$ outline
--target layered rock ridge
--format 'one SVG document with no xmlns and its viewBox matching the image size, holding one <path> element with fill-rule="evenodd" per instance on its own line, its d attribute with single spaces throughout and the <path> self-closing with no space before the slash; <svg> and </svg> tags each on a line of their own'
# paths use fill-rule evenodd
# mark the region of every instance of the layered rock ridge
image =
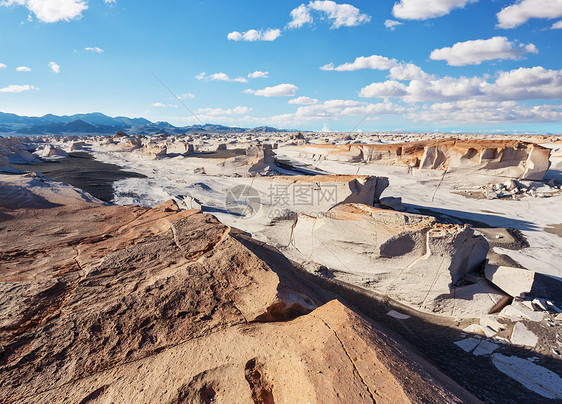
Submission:
<svg viewBox="0 0 562 404">
<path fill-rule="evenodd" d="M 413 169 L 432 169 L 454 171 L 463 171 L 467 170 L 482 173 L 486 172 L 490 175 L 520 179 L 541 180 L 549 167 L 550 149 L 533 143 L 513 140 L 462 140 L 450 138 L 450 139 L 427 140 L 402 143 L 374 144 L 349 144 L 345 145 L 325 144 L 313 144 L 285 146 L 286 150 L 299 153 L 303 157 L 313 161 L 328 160 L 352 163 L 360 163 L 409 167 Z"/>
</svg>

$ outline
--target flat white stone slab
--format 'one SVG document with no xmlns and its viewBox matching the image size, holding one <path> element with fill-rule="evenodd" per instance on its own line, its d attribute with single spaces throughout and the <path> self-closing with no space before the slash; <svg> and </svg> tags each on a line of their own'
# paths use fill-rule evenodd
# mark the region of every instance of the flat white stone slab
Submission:
<svg viewBox="0 0 562 404">
<path fill-rule="evenodd" d="M 410 316 L 396 311 L 394 310 L 392 310 L 388 312 L 387 315 L 397 319 L 401 319 L 402 320 L 410 318 Z"/>
<path fill-rule="evenodd" d="M 528 308 L 520 302 L 513 302 L 512 304 L 505 307 L 500 313 L 500 317 L 504 317 L 509 319 L 513 318 L 518 319 L 526 319 L 531 321 L 538 322 L 542 321 L 544 317 L 544 313 L 534 311 Z"/>
<path fill-rule="evenodd" d="M 454 342 L 454 344 L 458 346 L 466 352 L 472 351 L 479 343 L 481 341 L 474 338 L 467 338 L 462 340 Z"/>
<path fill-rule="evenodd" d="M 506 356 L 499 354 L 492 354 L 492 361 L 498 370 L 522 384 L 527 388 L 539 394 L 544 397 L 551 399 L 562 399 L 562 379 L 555 373 L 541 366 L 535 364 L 525 359 L 514 356 Z"/>
<path fill-rule="evenodd" d="M 502 266 L 486 265 L 485 270 L 485 277 L 505 292 L 514 297 L 518 297 L 530 292 L 533 287 L 535 272 L 524 269 Z"/>
<path fill-rule="evenodd" d="M 498 347 L 498 345 L 492 342 L 486 340 L 482 340 L 475 350 L 473 351 L 473 355 L 477 356 L 488 355 L 492 354 Z"/>
<path fill-rule="evenodd" d="M 529 330 L 526 327 L 522 322 L 517 322 L 514 327 L 511 336 L 511 341 L 513 344 L 531 347 L 535 347 L 538 341 L 538 337 L 533 333 Z"/>
</svg>

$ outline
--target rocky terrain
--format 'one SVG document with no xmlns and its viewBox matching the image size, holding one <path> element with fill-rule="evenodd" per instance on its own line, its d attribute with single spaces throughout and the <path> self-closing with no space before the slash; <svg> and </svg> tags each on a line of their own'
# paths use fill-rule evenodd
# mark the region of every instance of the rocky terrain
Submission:
<svg viewBox="0 0 562 404">
<path fill-rule="evenodd" d="M 335 300 L 327 303 L 326 292 L 315 291 L 280 253 L 223 224 L 211 216 L 195 210 L 180 210 L 173 200 L 153 208 L 108 206 L 74 189 L 46 180 L 18 176 L 16 182 L 4 177 L 0 191 L 0 206 L 2 210 L 0 282 L 2 309 L 0 371 L 2 375 L 0 397 L 1 402 L 235 402 L 269 403 L 274 402 L 479 402 L 400 340 Z"/>
<path fill-rule="evenodd" d="M 113 136 L 16 138 L 0 138 L 0 196 L 3 242 L 0 266 L 3 285 L 2 370 L 6 400 L 49 401 L 123 401 L 124 394 L 141 401 L 188 402 L 231 402 L 235 396 L 250 402 L 364 402 L 470 402 L 476 400 L 448 377 L 485 402 L 513 402 L 517 396 L 533 403 L 562 398 L 562 334 L 561 211 L 556 208 L 561 195 L 559 139 L 554 136 L 459 136 L 455 139 L 435 134 L 390 134 L 288 133 L 131 136 L 121 131 Z M 102 171 L 104 188 L 77 179 L 86 166 Z M 76 188 L 25 171 L 41 171 L 94 193 L 103 202 Z M 415 353 L 416 347 L 441 367 L 439 371 Z M 475 369 L 463 377 L 462 367 L 469 361 Z"/>
</svg>

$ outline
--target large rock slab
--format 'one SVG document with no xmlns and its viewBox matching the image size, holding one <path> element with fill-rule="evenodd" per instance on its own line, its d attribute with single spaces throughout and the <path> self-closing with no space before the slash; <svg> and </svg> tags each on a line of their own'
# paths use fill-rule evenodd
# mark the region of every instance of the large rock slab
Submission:
<svg viewBox="0 0 562 404">
<path fill-rule="evenodd" d="M 259 191 L 261 205 L 269 211 L 276 210 L 280 212 L 319 213 L 326 212 L 336 205 L 346 203 L 359 203 L 373 206 L 379 202 L 382 193 L 389 185 L 388 178 L 372 176 L 338 175 L 316 175 L 312 176 L 277 176 L 256 178 L 252 183 L 252 187 Z"/>
<path fill-rule="evenodd" d="M 538 342 L 538 338 L 533 332 L 526 328 L 526 326 L 521 322 L 517 322 L 514 327 L 511 335 L 510 339 L 513 344 L 525 346 L 534 348 Z"/>
<path fill-rule="evenodd" d="M 325 266 L 334 272 L 336 277 L 391 297 L 416 309 L 456 317 L 476 317 L 487 314 L 505 300 L 505 295 L 496 291 L 485 281 L 467 285 L 459 283 L 468 273 L 475 272 L 481 268 L 488 250 L 488 244 L 481 236 L 475 236 L 471 227 L 439 224 L 431 217 L 382 209 L 360 204 L 339 204 L 325 214 L 318 216 L 299 214 L 293 228 L 291 244 L 305 259 Z"/>
<path fill-rule="evenodd" d="M 485 269 L 485 274 L 486 278 L 511 296 L 515 297 L 519 297 L 531 292 L 534 283 L 535 273 L 532 271 L 525 269 L 486 264 Z"/>
</svg>

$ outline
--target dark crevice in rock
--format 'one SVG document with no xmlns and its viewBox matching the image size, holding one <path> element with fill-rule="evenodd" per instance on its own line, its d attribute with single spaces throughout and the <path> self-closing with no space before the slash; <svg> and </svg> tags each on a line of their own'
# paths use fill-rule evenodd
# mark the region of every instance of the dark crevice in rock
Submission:
<svg viewBox="0 0 562 404">
<path fill-rule="evenodd" d="M 274 399 L 272 391 L 272 386 L 265 380 L 264 373 L 264 368 L 262 364 L 256 361 L 256 357 L 246 362 L 245 371 L 245 377 L 251 389 L 251 396 L 255 404 L 274 404 Z"/>
</svg>

